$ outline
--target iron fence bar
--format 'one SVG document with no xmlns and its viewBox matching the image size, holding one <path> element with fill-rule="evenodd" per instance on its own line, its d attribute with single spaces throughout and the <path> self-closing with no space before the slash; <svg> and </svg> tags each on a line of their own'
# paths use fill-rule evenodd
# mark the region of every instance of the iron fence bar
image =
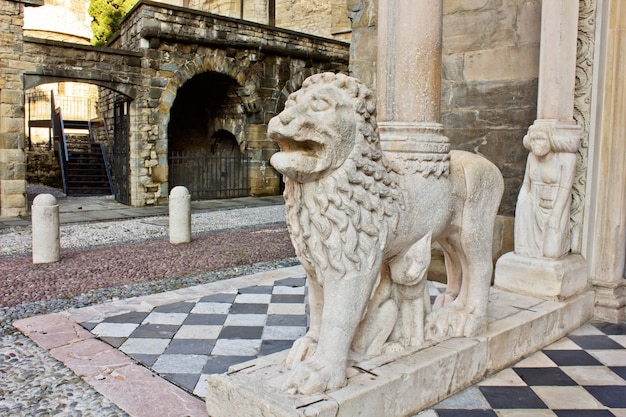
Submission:
<svg viewBox="0 0 626 417">
<path fill-rule="evenodd" d="M 249 195 L 249 164 L 250 158 L 246 156 L 229 156 L 200 154 L 192 152 L 172 152 L 169 157 L 170 173 L 170 186 L 185 185 L 189 190 L 193 200 L 204 199 L 238 197 Z"/>
</svg>

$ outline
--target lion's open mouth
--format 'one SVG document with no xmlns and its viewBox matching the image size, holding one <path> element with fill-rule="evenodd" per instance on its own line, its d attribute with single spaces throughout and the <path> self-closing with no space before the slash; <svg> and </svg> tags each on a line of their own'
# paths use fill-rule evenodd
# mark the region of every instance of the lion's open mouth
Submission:
<svg viewBox="0 0 626 417">
<path fill-rule="evenodd" d="M 315 176 L 328 167 L 328 158 L 324 156 L 325 148 L 321 143 L 311 140 L 298 140 L 277 134 L 273 134 L 272 139 L 277 141 L 281 150 L 272 156 L 270 162 L 275 169 L 284 175 L 297 181 L 304 182 L 308 181 L 310 176 Z"/>
<path fill-rule="evenodd" d="M 283 137 L 276 138 L 281 152 L 298 152 L 310 157 L 320 157 L 322 152 L 324 148 L 322 144 L 312 140 L 295 140 L 291 138 Z"/>
</svg>

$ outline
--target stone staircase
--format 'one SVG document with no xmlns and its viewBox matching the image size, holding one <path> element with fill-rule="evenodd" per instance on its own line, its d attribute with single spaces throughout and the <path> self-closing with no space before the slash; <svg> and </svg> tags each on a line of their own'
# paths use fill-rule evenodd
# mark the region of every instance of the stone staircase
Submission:
<svg viewBox="0 0 626 417">
<path fill-rule="evenodd" d="M 66 195 L 81 195 L 111 195 L 112 191 L 103 152 L 100 144 L 91 142 L 88 134 L 68 134 L 66 137 L 66 142 L 68 157 L 65 168 Z M 66 121 L 65 128 L 71 128 Z"/>
</svg>

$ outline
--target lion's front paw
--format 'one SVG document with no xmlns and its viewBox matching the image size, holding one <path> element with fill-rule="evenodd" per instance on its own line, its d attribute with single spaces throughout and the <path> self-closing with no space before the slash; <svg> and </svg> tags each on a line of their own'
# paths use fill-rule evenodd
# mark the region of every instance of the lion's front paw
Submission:
<svg viewBox="0 0 626 417">
<path fill-rule="evenodd" d="M 486 330 L 487 318 L 476 314 L 469 309 L 455 309 L 454 306 L 448 306 L 431 312 L 427 319 L 426 332 L 428 340 L 440 341 L 449 337 L 472 337 Z"/>
<path fill-rule="evenodd" d="M 297 365 L 286 382 L 281 389 L 291 395 L 297 394 L 310 395 L 322 393 L 326 391 L 338 389 L 346 385 L 347 381 L 344 367 L 313 360 L 307 360 Z"/>
<path fill-rule="evenodd" d="M 312 356 L 315 352 L 317 347 L 317 342 L 311 337 L 305 335 L 295 341 L 287 356 L 286 363 L 289 369 L 292 369 L 296 365 L 308 358 Z"/>
</svg>

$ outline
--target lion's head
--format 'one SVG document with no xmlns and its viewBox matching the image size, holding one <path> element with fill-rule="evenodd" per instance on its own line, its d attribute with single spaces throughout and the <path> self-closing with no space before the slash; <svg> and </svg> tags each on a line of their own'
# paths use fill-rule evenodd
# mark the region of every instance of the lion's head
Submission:
<svg viewBox="0 0 626 417">
<path fill-rule="evenodd" d="M 271 120 L 268 127 L 268 136 L 279 143 L 280 151 L 273 155 L 270 162 L 275 169 L 292 180 L 302 183 L 317 180 L 331 173 L 344 163 L 354 148 L 356 141 L 364 137 L 377 139 L 374 116 L 375 108 L 375 100 L 371 91 L 355 79 L 342 74 L 325 73 L 312 76 L 305 80 L 301 89 L 290 95 L 282 112 Z"/>
<path fill-rule="evenodd" d="M 329 267 L 341 272 L 371 268 L 375 247 L 385 241 L 388 232 L 395 230 L 403 202 L 403 195 L 398 186 L 394 173 L 388 168 L 380 146 L 375 117 L 375 97 L 367 87 L 356 79 L 342 74 L 325 73 L 311 76 L 303 83 L 303 87 L 289 97 L 284 111 L 271 120 L 268 130 L 269 137 L 279 142 L 280 151 L 272 157 L 271 164 L 285 176 L 285 207 L 288 225 L 297 254 L 304 265 L 317 265 L 322 269 Z M 350 245 L 346 246 L 342 234 L 351 236 Z M 306 187 L 312 181 L 317 181 L 317 187 Z"/>
</svg>

